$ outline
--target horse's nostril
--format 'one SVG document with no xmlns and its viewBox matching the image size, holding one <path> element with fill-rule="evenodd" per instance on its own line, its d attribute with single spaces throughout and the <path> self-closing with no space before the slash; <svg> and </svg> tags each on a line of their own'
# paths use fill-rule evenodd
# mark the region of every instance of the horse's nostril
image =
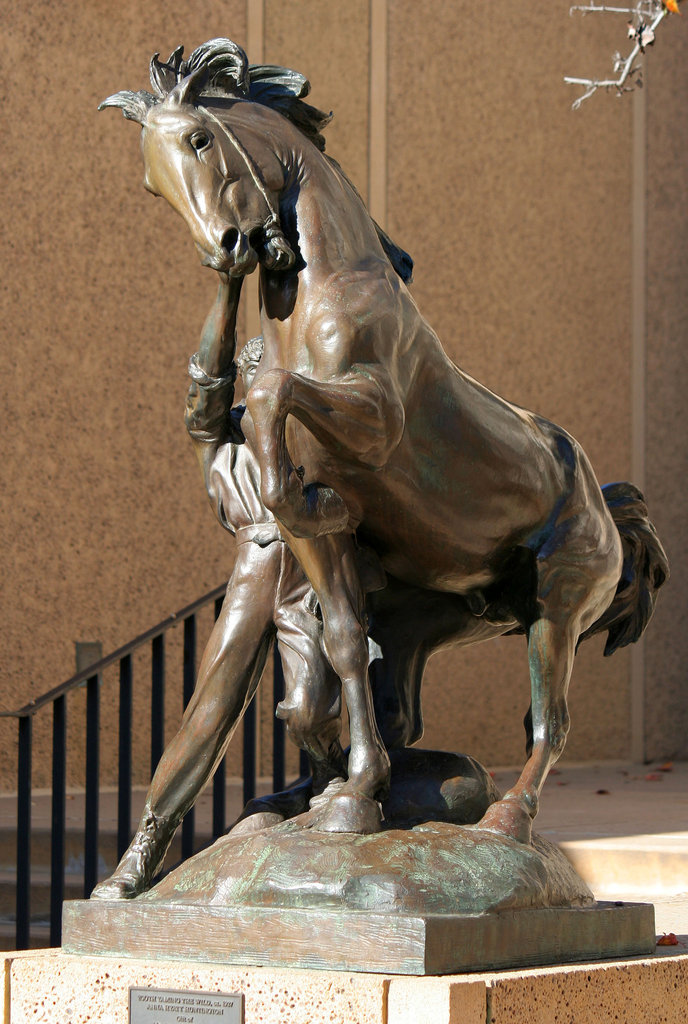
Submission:
<svg viewBox="0 0 688 1024">
<path fill-rule="evenodd" d="M 229 228 L 224 234 L 222 238 L 222 246 L 227 252 L 231 253 L 236 247 L 239 237 L 239 231 L 235 228 Z"/>
<path fill-rule="evenodd" d="M 248 240 L 249 244 L 254 251 L 259 252 L 263 244 L 263 230 L 262 226 L 256 226 L 249 231 L 248 236 Z"/>
</svg>

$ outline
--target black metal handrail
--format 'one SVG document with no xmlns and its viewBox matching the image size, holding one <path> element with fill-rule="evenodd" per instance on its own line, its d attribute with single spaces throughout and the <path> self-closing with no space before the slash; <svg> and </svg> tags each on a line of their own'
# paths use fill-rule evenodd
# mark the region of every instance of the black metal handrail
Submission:
<svg viewBox="0 0 688 1024">
<path fill-rule="evenodd" d="M 220 609 L 226 588 L 226 582 L 175 613 L 173 613 L 156 625 L 145 631 L 123 646 L 77 673 L 58 686 L 16 710 L 0 711 L 0 717 L 13 717 L 17 718 L 35 714 L 42 707 L 81 685 L 94 675 L 98 675 L 106 668 L 121 660 L 126 655 L 131 653 L 146 642 L 165 632 L 172 626 L 194 614 L 213 600 L 220 601 Z"/>
<path fill-rule="evenodd" d="M 101 680 L 104 670 L 119 663 L 119 731 L 117 793 L 117 857 L 121 857 L 130 840 L 132 797 L 132 745 L 133 669 L 132 654 L 146 644 L 151 643 L 150 707 L 151 725 L 151 776 L 155 770 L 164 748 L 165 702 L 165 635 L 174 624 L 183 623 L 182 700 L 185 709 L 194 690 L 197 640 L 196 613 L 214 601 L 215 620 L 220 613 L 226 586 L 222 585 L 171 615 L 110 654 L 15 711 L 0 711 L 0 717 L 18 719 L 16 926 L 15 941 L 17 950 L 28 948 L 31 940 L 31 792 L 33 717 L 42 709 L 52 704 L 52 770 L 50 908 L 50 946 L 61 944 L 61 918 L 65 881 L 66 788 L 67 776 L 67 698 L 72 691 L 86 686 L 86 747 L 83 893 L 87 899 L 98 880 L 100 729 Z M 256 741 L 257 721 L 255 702 L 251 702 L 243 718 L 243 803 L 256 796 Z M 226 831 L 226 767 L 223 759 L 213 778 L 212 815 L 212 834 L 215 839 Z M 285 747 L 284 722 L 275 718 L 273 729 L 273 789 L 278 792 L 285 786 Z M 195 821 L 193 810 L 186 815 L 182 827 L 182 858 L 194 853 Z M 284 682 L 277 645 L 274 649 L 273 697 L 276 702 L 282 699 Z M 302 751 L 299 771 L 307 771 L 307 759 Z"/>
</svg>

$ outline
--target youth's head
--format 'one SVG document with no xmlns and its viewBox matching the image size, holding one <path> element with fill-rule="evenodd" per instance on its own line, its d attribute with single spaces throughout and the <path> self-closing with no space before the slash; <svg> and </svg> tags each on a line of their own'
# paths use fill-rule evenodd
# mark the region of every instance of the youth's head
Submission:
<svg viewBox="0 0 688 1024">
<path fill-rule="evenodd" d="M 241 375 L 245 393 L 247 394 L 253 381 L 258 365 L 263 354 L 263 340 L 262 336 L 258 336 L 251 339 L 247 342 L 236 360 L 236 364 L 238 371 Z"/>
</svg>

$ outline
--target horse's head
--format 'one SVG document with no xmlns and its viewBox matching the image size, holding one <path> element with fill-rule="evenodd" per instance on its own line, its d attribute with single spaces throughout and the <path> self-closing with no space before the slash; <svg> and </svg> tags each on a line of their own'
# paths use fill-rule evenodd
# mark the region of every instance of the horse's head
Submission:
<svg viewBox="0 0 688 1024">
<path fill-rule="evenodd" d="M 181 46 L 174 52 L 167 63 L 160 63 L 156 53 L 151 62 L 151 81 L 155 92 L 120 92 L 106 99 L 99 107 L 120 106 L 126 117 L 142 125 L 142 149 L 145 168 L 144 186 L 155 195 L 163 196 L 187 223 L 204 264 L 237 277 L 253 272 L 259 260 L 270 269 L 287 269 L 296 259 L 282 232 L 278 212 L 278 194 L 284 184 L 284 172 L 279 161 L 245 116 L 254 106 L 247 103 L 249 66 L 243 50 L 224 38 L 206 43 L 183 62 Z M 250 139 L 251 155 L 244 143 Z"/>
<path fill-rule="evenodd" d="M 142 150 L 145 168 L 144 186 L 154 194 L 163 196 L 186 221 L 204 264 L 238 277 L 254 271 L 260 257 L 270 268 L 290 266 L 294 259 L 279 226 L 277 195 L 284 183 L 280 164 L 267 147 L 263 146 L 259 165 L 255 157 L 248 154 L 237 133 L 220 119 L 227 109 L 198 105 L 188 96 L 187 83 L 181 83 L 162 103 L 151 108 L 142 132 Z"/>
</svg>

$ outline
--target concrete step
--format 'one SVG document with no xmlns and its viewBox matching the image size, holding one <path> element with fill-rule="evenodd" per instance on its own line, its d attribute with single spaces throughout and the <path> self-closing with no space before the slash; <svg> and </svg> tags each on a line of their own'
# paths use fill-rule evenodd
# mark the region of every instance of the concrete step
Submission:
<svg viewBox="0 0 688 1024">
<path fill-rule="evenodd" d="M 48 922 L 42 923 L 32 922 L 29 943 L 29 949 L 43 949 L 50 946 L 50 930 Z M 16 942 L 15 929 L 13 924 L 6 924 L 0 923 L 0 951 L 8 951 L 16 949 Z"/>
<path fill-rule="evenodd" d="M 47 921 L 49 917 L 50 905 L 50 872 L 42 869 L 32 873 L 30 902 L 31 918 L 32 922 Z M 13 924 L 16 919 L 16 878 L 14 873 L 2 871 L 0 875 L 0 924 Z M 83 875 L 66 873 L 64 883 L 64 899 L 83 899 Z"/>
<path fill-rule="evenodd" d="M 42 870 L 49 870 L 51 862 L 51 835 L 48 830 L 34 829 L 31 835 L 31 875 Z M 84 830 L 66 830 L 64 856 L 66 874 L 83 871 L 84 859 Z M 104 875 L 112 872 L 117 863 L 117 837 L 115 832 L 100 831 L 98 846 L 99 872 Z M 16 834 L 9 829 L 0 830 L 0 875 L 14 872 L 16 868 Z M 197 827 L 195 831 L 195 851 L 204 848 L 212 839 L 211 833 L 207 828 Z M 170 847 L 170 857 L 181 860 L 181 830 L 179 830 Z"/>
<path fill-rule="evenodd" d="M 37 867 L 50 865 L 51 846 L 51 795 L 49 791 L 36 791 L 32 794 L 31 809 L 31 861 Z M 102 788 L 99 797 L 99 854 L 111 871 L 116 862 L 117 806 L 117 792 L 111 788 Z M 84 847 L 84 790 L 67 791 L 66 806 L 65 863 L 82 860 Z M 0 794 L 0 871 L 12 869 L 16 862 L 16 794 Z M 212 834 L 212 788 L 208 786 L 195 803 L 196 836 L 202 837 L 203 845 Z M 226 820 L 228 824 L 236 819 L 243 807 L 243 785 L 241 779 L 229 778 L 226 790 Z M 146 791 L 145 787 L 135 787 L 132 792 L 130 835 L 134 834 L 144 806 Z M 257 795 L 272 792 L 271 779 L 259 778 L 256 783 Z"/>
<path fill-rule="evenodd" d="M 51 860 L 51 834 L 49 830 L 41 828 L 33 828 L 31 834 L 31 862 L 33 870 L 49 867 Z M 67 871 L 74 870 L 74 865 L 83 865 L 84 849 L 84 835 L 83 828 L 66 830 L 64 856 Z M 16 864 L 16 831 L 6 827 L 0 829 L 0 872 L 7 872 L 13 870 Z M 116 832 L 101 832 L 99 839 L 99 855 L 107 865 L 116 861 L 117 843 Z"/>
<path fill-rule="evenodd" d="M 48 921 L 50 909 L 51 881 L 48 844 L 47 863 L 32 861 L 31 869 L 30 912 L 32 922 Z M 64 888 L 64 900 L 82 899 L 84 895 L 83 868 L 83 840 L 80 845 L 70 842 L 71 855 L 65 859 Z M 0 925 L 13 925 L 16 918 L 16 866 L 0 867 Z M 98 879 L 102 879 L 111 874 L 116 865 L 116 836 L 106 836 L 107 841 L 99 845 Z M 170 847 L 165 864 L 167 870 L 181 862 L 181 834 L 177 833 Z M 196 833 L 194 852 L 199 852 L 211 842 L 211 836 Z M 107 859 L 102 855 L 105 848 Z"/>
<path fill-rule="evenodd" d="M 654 903 L 657 932 L 688 935 L 688 763 L 644 765 L 630 763 L 577 765 L 561 762 L 548 778 L 535 828 L 540 834 L 557 843 L 600 900 Z M 497 773 L 497 783 L 503 791 L 514 783 L 516 772 L 505 770 Z"/>
<path fill-rule="evenodd" d="M 560 846 L 572 864 L 595 892 L 605 892 L 605 898 L 616 899 L 616 894 L 642 891 L 659 896 L 675 892 L 677 887 L 688 890 L 688 831 L 670 834 L 631 836 L 561 842 Z"/>
</svg>

